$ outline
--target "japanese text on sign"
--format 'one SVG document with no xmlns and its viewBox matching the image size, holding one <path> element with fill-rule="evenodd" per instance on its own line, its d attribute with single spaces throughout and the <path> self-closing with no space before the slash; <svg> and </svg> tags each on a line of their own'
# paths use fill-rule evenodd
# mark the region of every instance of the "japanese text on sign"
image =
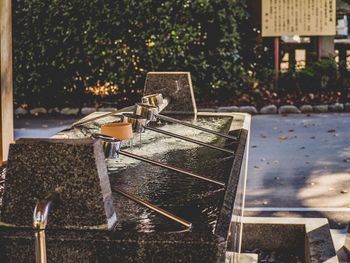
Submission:
<svg viewBox="0 0 350 263">
<path fill-rule="evenodd" d="M 336 35 L 336 0 L 262 0 L 262 37 L 274 36 L 293 35 L 311 36 L 332 35 Z"/>
</svg>

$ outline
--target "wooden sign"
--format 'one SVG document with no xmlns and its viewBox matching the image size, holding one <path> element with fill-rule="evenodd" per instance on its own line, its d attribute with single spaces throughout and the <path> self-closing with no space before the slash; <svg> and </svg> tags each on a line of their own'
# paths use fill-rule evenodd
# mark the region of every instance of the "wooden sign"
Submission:
<svg viewBox="0 0 350 263">
<path fill-rule="evenodd" d="M 336 0 L 262 0 L 262 37 L 274 37 L 286 35 L 317 36 L 330 36 L 336 34 Z"/>
</svg>

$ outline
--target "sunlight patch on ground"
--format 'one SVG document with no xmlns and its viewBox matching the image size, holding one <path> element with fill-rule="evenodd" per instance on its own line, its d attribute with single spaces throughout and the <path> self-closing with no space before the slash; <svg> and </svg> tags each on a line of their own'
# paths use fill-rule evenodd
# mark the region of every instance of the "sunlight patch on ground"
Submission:
<svg viewBox="0 0 350 263">
<path fill-rule="evenodd" d="M 346 172 L 334 173 L 326 173 L 319 176 L 317 170 L 311 175 L 309 176 L 306 182 L 306 187 L 301 188 L 298 194 L 298 199 L 303 201 L 303 205 L 306 207 L 310 206 L 311 207 L 316 205 L 317 203 L 319 207 L 350 207 L 350 173 Z"/>
</svg>

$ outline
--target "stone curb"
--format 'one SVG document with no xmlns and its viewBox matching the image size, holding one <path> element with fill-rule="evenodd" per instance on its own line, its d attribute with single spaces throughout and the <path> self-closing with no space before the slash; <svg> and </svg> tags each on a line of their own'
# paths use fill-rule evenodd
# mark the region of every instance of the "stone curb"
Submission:
<svg viewBox="0 0 350 263">
<path fill-rule="evenodd" d="M 252 106 L 225 106 L 214 108 L 207 108 L 199 109 L 199 111 L 204 112 L 241 112 L 248 113 L 253 115 L 258 114 L 289 114 L 312 113 L 345 112 L 350 112 L 350 102 L 344 104 L 340 103 L 317 105 L 312 106 L 306 104 L 299 107 L 292 105 L 283 105 L 279 107 L 273 104 L 269 105 L 263 107 L 258 111 L 256 107 Z M 42 115 L 53 114 L 69 116 L 85 116 L 90 114 L 96 111 L 106 112 L 111 111 L 117 109 L 115 108 L 106 107 L 102 108 L 87 107 L 79 108 L 71 108 L 67 107 L 60 109 L 56 107 L 47 109 L 43 107 L 34 108 L 29 110 L 19 107 L 13 111 L 16 116 L 23 116 L 28 115 L 37 116 Z"/>
<path fill-rule="evenodd" d="M 265 217 L 243 217 L 243 233 L 242 246 L 243 250 L 250 250 L 254 247 L 270 251 L 281 249 L 287 249 L 296 244 L 304 244 L 304 254 L 306 258 L 305 262 L 316 263 L 324 262 L 331 263 L 339 263 L 331 235 L 328 220 L 325 218 L 287 218 Z"/>
</svg>

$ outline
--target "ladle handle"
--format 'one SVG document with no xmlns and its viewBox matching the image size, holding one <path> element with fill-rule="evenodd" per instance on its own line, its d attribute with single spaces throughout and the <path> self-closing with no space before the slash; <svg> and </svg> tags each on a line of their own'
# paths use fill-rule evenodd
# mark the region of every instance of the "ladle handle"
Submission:
<svg viewBox="0 0 350 263">
<path fill-rule="evenodd" d="M 159 114 L 156 116 L 161 120 L 167 121 L 170 122 L 175 123 L 189 127 L 195 129 L 203 131 L 209 133 L 214 134 L 221 137 L 228 138 L 226 139 L 238 140 L 238 138 L 237 137 L 226 134 L 208 129 L 200 126 L 191 124 L 177 119 L 166 116 Z"/>
<path fill-rule="evenodd" d="M 115 142 L 120 141 L 116 138 L 112 137 L 112 136 L 99 133 L 95 133 L 91 134 L 91 137 L 95 139 L 100 139 L 106 142 Z"/>
<path fill-rule="evenodd" d="M 174 221 L 179 223 L 184 226 L 190 229 L 192 227 L 192 223 L 181 218 L 151 203 L 136 196 L 126 192 L 123 190 L 117 187 L 113 187 L 113 190 L 126 197 L 144 206 L 149 208 L 154 211 Z"/>
<path fill-rule="evenodd" d="M 160 129 L 147 126 L 145 126 L 145 129 L 160 133 L 173 137 L 186 141 L 196 144 L 206 147 L 214 149 L 220 151 L 232 154 L 235 152 L 224 148 L 222 148 L 212 145 L 196 140 L 180 135 L 170 132 Z"/>
<path fill-rule="evenodd" d="M 179 168 L 175 167 L 156 161 L 137 155 L 127 152 L 123 150 L 121 150 L 118 152 L 122 155 L 148 163 L 165 168 L 182 174 L 203 180 L 207 182 L 212 183 L 221 187 L 225 187 L 225 183 L 212 179 L 189 172 Z"/>
</svg>

